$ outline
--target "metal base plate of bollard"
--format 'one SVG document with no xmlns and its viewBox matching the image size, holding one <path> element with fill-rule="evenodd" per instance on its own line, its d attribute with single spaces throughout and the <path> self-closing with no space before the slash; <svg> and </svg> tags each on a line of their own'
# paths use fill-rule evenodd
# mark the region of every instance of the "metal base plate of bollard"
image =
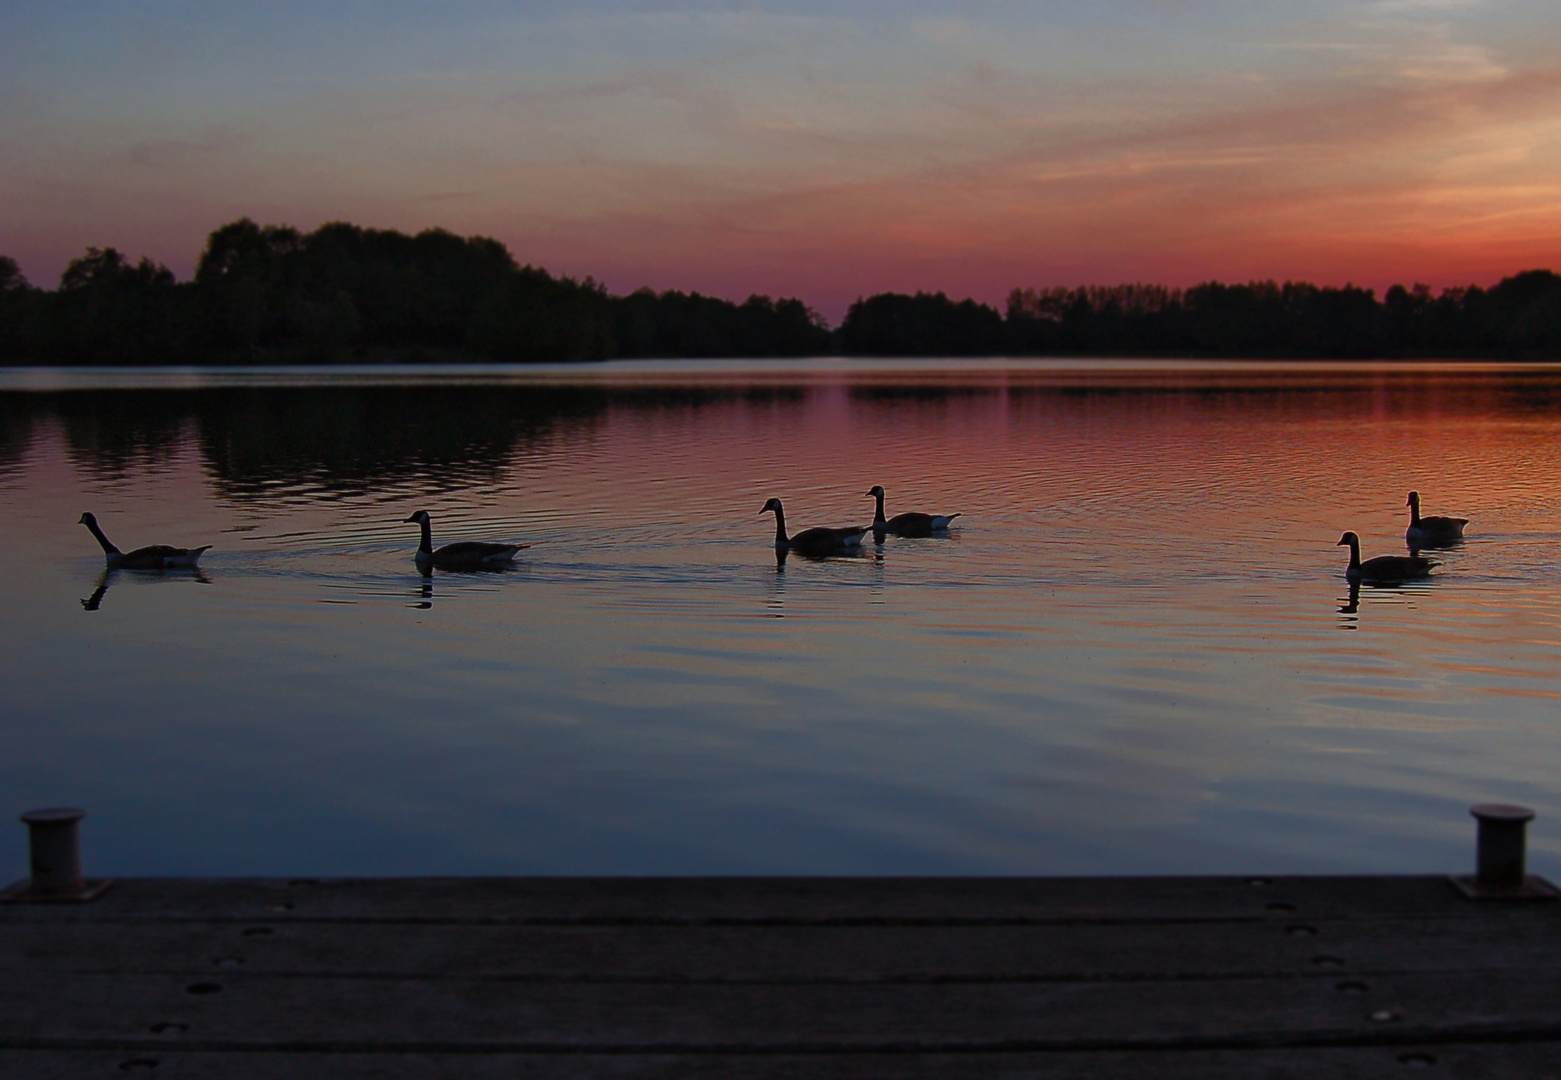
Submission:
<svg viewBox="0 0 1561 1080">
<path fill-rule="evenodd" d="M 25 903 L 83 903 L 96 899 L 114 883 L 110 879 L 84 880 L 80 890 L 64 893 L 35 889 L 32 880 L 19 881 L 0 892 L 0 903 L 14 904 Z"/>
<path fill-rule="evenodd" d="M 1449 881 L 1467 897 L 1476 900 L 1541 900 L 1561 898 L 1561 890 L 1544 878 L 1537 875 L 1526 875 L 1519 887 L 1484 885 L 1477 875 L 1449 875 Z"/>
</svg>

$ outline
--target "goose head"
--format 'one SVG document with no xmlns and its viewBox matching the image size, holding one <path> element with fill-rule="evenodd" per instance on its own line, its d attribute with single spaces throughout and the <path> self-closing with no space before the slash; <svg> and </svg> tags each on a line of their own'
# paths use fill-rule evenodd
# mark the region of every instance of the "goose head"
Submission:
<svg viewBox="0 0 1561 1080">
<path fill-rule="evenodd" d="M 865 493 L 866 497 L 883 497 L 885 494 L 885 489 L 880 485 L 874 485 L 869 491 Z"/>
<path fill-rule="evenodd" d="M 1345 531 L 1335 546 L 1359 546 L 1359 537 L 1354 531 Z"/>
<path fill-rule="evenodd" d="M 428 513 L 424 510 L 420 510 L 415 512 L 402 523 L 417 523 L 423 525 L 429 524 L 431 519 Z"/>
<path fill-rule="evenodd" d="M 779 513 L 783 512 L 781 501 L 777 498 L 772 497 L 766 502 L 761 510 L 761 514 L 768 512 L 772 512 Z"/>
<path fill-rule="evenodd" d="M 1414 508 L 1418 510 L 1420 499 L 1417 491 L 1410 491 L 1408 494 L 1408 499 L 1405 505 Z"/>
<path fill-rule="evenodd" d="M 97 522 L 94 514 L 90 512 L 84 512 L 78 520 L 78 523 L 90 526 L 95 526 Z"/>
</svg>

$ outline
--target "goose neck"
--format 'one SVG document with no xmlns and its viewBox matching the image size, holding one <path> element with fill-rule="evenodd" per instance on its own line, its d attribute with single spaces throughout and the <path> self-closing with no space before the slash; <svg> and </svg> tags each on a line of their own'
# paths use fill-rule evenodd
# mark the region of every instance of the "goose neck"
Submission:
<svg viewBox="0 0 1561 1080">
<path fill-rule="evenodd" d="M 89 517 L 84 523 L 94 537 L 108 556 L 118 556 L 122 554 L 119 549 L 110 542 L 99 526 L 95 519 Z"/>
<path fill-rule="evenodd" d="M 885 507 L 885 497 L 884 493 L 880 491 L 874 496 L 876 505 L 875 516 L 873 522 L 874 526 L 886 524 Z"/>
<path fill-rule="evenodd" d="M 776 521 L 776 536 L 775 541 L 777 545 L 787 545 L 789 542 L 785 526 L 784 511 L 778 506 L 773 511 Z"/>
<path fill-rule="evenodd" d="M 431 530 L 431 522 L 426 518 L 419 521 L 421 536 L 418 552 L 423 555 L 432 555 Z"/>
<path fill-rule="evenodd" d="M 1348 544 L 1350 556 L 1349 568 L 1354 569 L 1358 569 L 1361 564 L 1359 542 L 1353 539 Z"/>
</svg>

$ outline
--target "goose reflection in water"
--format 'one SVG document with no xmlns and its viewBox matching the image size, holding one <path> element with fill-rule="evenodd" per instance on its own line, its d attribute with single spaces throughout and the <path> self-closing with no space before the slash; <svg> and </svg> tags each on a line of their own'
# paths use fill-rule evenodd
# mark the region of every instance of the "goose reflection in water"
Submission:
<svg viewBox="0 0 1561 1080">
<path fill-rule="evenodd" d="M 433 576 L 431 568 L 421 575 L 417 594 L 418 600 L 407 604 L 408 608 L 427 610 L 432 608 L 433 590 Z"/>
<path fill-rule="evenodd" d="M 433 608 L 435 574 L 461 582 L 491 581 L 496 578 L 514 575 L 523 576 L 527 568 L 508 561 L 448 567 L 419 562 L 415 588 L 405 606 L 415 609 L 426 610 Z M 530 545 L 517 545 L 523 550 Z M 446 591 L 446 599 L 453 593 Z"/>
<path fill-rule="evenodd" d="M 1400 581 L 1380 581 L 1352 579 L 1348 582 L 1348 596 L 1340 598 L 1342 602 L 1337 610 L 1341 615 L 1358 616 L 1363 588 L 1370 590 L 1368 596 L 1392 596 L 1406 599 L 1435 589 L 1440 585 L 1435 578 L 1428 578 Z M 1341 621 L 1341 629 L 1357 629 L 1358 617 Z"/>
<path fill-rule="evenodd" d="M 794 551 L 797 557 L 811 563 L 840 562 L 871 562 L 882 564 L 885 559 L 884 552 L 879 548 L 870 549 L 859 548 L 845 548 L 827 551 Z M 789 556 L 793 553 L 791 549 L 777 548 L 775 554 L 777 573 L 784 572 Z"/>
<path fill-rule="evenodd" d="M 1461 537 L 1456 539 L 1433 542 L 1424 542 L 1406 537 L 1406 547 L 1410 557 L 1422 557 L 1422 553 L 1430 551 L 1440 553 L 1463 547 L 1465 541 Z"/>
<path fill-rule="evenodd" d="M 211 584 L 211 580 L 200 568 L 175 568 L 151 571 L 138 571 L 134 573 L 134 579 L 139 582 L 171 580 L 193 581 L 202 584 Z M 83 610 L 91 612 L 98 611 L 110 586 L 118 580 L 121 571 L 114 569 L 105 569 L 100 575 L 94 591 L 87 597 L 79 599 Z"/>
</svg>

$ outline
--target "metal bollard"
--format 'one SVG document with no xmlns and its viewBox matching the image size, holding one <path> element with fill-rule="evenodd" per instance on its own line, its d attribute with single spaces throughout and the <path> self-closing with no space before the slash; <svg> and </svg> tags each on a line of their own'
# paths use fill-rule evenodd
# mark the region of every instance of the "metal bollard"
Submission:
<svg viewBox="0 0 1561 1080">
<path fill-rule="evenodd" d="M 6 890 L 0 897 L 10 902 L 66 902 L 90 900 L 104 891 L 110 883 L 106 881 L 84 881 L 81 870 L 78 823 L 85 817 L 85 811 L 75 808 L 47 808 L 24 812 L 20 818 L 29 828 L 31 878 Z"/>
<path fill-rule="evenodd" d="M 1557 890 L 1544 879 L 1526 874 L 1526 826 L 1536 815 L 1526 807 L 1503 804 L 1480 804 L 1471 808 L 1471 813 L 1478 821 L 1477 848 L 1477 873 L 1471 877 L 1454 877 L 1453 881 L 1467 896 L 1477 899 L 1536 899 L 1557 897 Z"/>
<path fill-rule="evenodd" d="M 46 808 L 22 813 L 21 820 L 29 826 L 31 889 L 35 896 L 64 896 L 77 894 L 84 889 L 80 860 L 78 823 L 85 817 L 85 811 L 75 808 Z"/>
<path fill-rule="evenodd" d="M 1501 804 L 1480 804 L 1469 811 L 1478 820 L 1477 847 L 1477 879 L 1483 887 L 1514 889 L 1521 887 L 1526 875 L 1526 825 L 1536 815 L 1526 807 Z"/>
</svg>

